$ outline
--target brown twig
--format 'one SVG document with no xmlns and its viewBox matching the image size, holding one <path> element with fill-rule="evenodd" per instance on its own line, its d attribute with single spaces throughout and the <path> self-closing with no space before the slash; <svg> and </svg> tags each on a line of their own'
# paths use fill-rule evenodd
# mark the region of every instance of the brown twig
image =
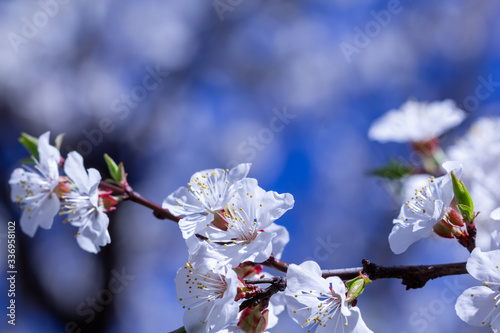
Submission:
<svg viewBox="0 0 500 333">
<path fill-rule="evenodd" d="M 286 263 L 275 259 L 274 255 L 270 254 L 272 255 L 266 261 L 261 263 L 257 263 L 256 265 L 261 265 L 272 268 L 285 273 L 287 272 L 289 264 Z"/>
<path fill-rule="evenodd" d="M 153 214 L 156 218 L 161 219 L 168 219 L 177 222 L 181 219 L 174 215 L 167 210 L 143 197 L 138 193 L 129 188 L 125 189 L 115 185 L 102 181 L 101 180 L 99 187 L 103 189 L 112 191 L 113 193 L 118 194 L 122 196 L 123 200 L 129 200 L 140 204 L 144 206 L 153 210 Z"/>
<path fill-rule="evenodd" d="M 422 288 L 429 280 L 445 276 L 467 274 L 466 266 L 466 262 L 445 264 L 433 265 L 394 266 L 390 267 L 386 267 L 375 264 L 366 259 L 362 260 L 363 267 L 346 268 L 342 269 L 326 270 L 322 270 L 322 276 L 325 278 L 333 276 L 337 276 L 344 280 L 348 280 L 356 277 L 361 273 L 365 274 L 372 280 L 387 278 L 391 278 L 402 279 L 402 284 L 409 289 L 415 289 Z M 252 279 L 244 280 L 248 284 L 256 284 L 271 283 L 275 282 L 277 278 L 265 278 L 261 279 Z"/>
<path fill-rule="evenodd" d="M 366 259 L 362 259 L 363 267 L 359 267 L 330 270 L 322 270 L 322 274 L 323 278 L 337 276 L 344 280 L 355 278 L 361 273 L 365 274 L 372 280 L 387 278 L 393 278 L 402 279 L 402 284 L 406 286 L 406 289 L 416 289 L 424 287 L 429 280 L 441 277 L 453 275 L 467 274 L 466 266 L 466 262 L 445 264 L 432 265 L 395 266 L 389 267 L 379 266 Z M 272 278 L 248 279 L 244 280 L 247 285 L 252 285 L 268 283 L 271 285 L 253 297 L 246 300 L 240 305 L 240 311 L 250 306 L 254 306 L 262 302 L 268 301 L 271 296 L 286 289 L 286 277 L 274 277 Z M 276 260 L 272 257 L 264 263 L 268 263 L 267 267 L 276 267 L 279 271 L 287 271 L 288 264 L 278 261 L 280 264 L 275 266 Z"/>
<path fill-rule="evenodd" d="M 277 292 L 284 291 L 286 287 L 286 278 L 278 277 L 280 278 L 273 278 L 270 286 L 263 290 L 253 297 L 244 301 L 240 306 L 240 312 L 246 308 L 251 306 L 255 306 L 262 302 L 267 302 L 271 296 L 277 293 Z M 265 308 L 268 305 L 266 304 Z"/>
</svg>

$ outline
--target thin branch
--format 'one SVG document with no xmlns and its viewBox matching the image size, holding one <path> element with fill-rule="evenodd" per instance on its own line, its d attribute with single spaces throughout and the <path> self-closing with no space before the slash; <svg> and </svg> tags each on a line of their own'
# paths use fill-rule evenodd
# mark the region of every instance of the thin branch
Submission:
<svg viewBox="0 0 500 333">
<path fill-rule="evenodd" d="M 263 302 L 264 308 L 267 307 L 267 303 L 272 295 L 276 294 L 277 292 L 284 291 L 286 287 L 286 278 L 275 278 L 271 285 L 267 289 L 263 290 L 253 297 L 244 301 L 240 306 L 240 311 L 241 311 L 248 307 L 257 305 Z"/>
<path fill-rule="evenodd" d="M 129 200 L 135 202 L 153 210 L 154 216 L 159 219 L 168 219 L 177 222 L 181 219 L 174 215 L 167 210 L 163 208 L 157 204 L 150 201 L 131 189 L 124 189 L 115 185 L 102 181 L 101 181 L 99 186 L 100 188 L 112 191 L 116 194 L 122 195 L 123 200 Z"/>
<path fill-rule="evenodd" d="M 379 266 L 366 259 L 362 260 L 363 266 L 363 273 L 367 275 L 372 280 L 384 278 L 395 278 L 402 279 L 402 284 L 406 286 L 406 289 L 416 289 L 424 287 L 429 280 L 445 276 L 467 274 L 466 266 L 466 262 L 445 264 L 431 265 L 398 266 L 388 267 Z"/>
<path fill-rule="evenodd" d="M 327 270 L 322 270 L 322 275 L 324 278 L 333 276 L 337 276 L 344 280 L 348 280 L 356 277 L 361 273 L 365 274 L 372 280 L 391 278 L 402 279 L 402 284 L 409 289 L 415 289 L 422 288 L 429 280 L 441 277 L 453 275 L 467 274 L 466 266 L 466 262 L 457 263 L 430 265 L 397 266 L 387 267 L 382 266 L 372 263 L 365 258 L 362 262 L 364 267 L 358 267 L 341 269 Z M 273 278 L 249 279 L 244 282 L 248 284 L 252 284 L 275 283 L 277 279 L 282 278 Z"/>
<path fill-rule="evenodd" d="M 286 263 L 278 260 L 276 259 L 275 258 L 273 254 L 271 254 L 271 256 L 266 261 L 261 263 L 257 263 L 256 265 L 261 265 L 272 268 L 285 273 L 287 272 L 289 264 Z"/>
</svg>

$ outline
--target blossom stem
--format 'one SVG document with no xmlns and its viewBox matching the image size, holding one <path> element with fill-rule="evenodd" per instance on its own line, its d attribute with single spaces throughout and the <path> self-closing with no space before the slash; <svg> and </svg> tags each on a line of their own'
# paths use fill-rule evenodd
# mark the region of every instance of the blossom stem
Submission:
<svg viewBox="0 0 500 333">
<path fill-rule="evenodd" d="M 159 219 L 168 219 L 177 222 L 181 219 L 174 215 L 167 210 L 163 208 L 157 204 L 143 197 L 138 193 L 134 191 L 128 186 L 124 188 L 102 181 L 101 181 L 99 186 L 101 189 L 110 190 L 115 194 L 121 195 L 123 200 L 129 200 L 135 202 L 153 210 L 154 216 Z"/>
</svg>

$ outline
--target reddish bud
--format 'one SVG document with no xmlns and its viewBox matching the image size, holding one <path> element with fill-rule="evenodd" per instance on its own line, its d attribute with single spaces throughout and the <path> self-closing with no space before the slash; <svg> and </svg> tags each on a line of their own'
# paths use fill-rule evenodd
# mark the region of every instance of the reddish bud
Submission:
<svg viewBox="0 0 500 333">
<path fill-rule="evenodd" d="M 247 308 L 242 311 L 239 322 L 238 323 L 238 327 L 243 331 L 249 333 L 264 333 L 267 327 L 268 317 L 268 309 L 264 309 L 261 313 L 261 305 L 257 306 L 252 306 Z"/>
<path fill-rule="evenodd" d="M 448 222 L 443 219 L 436 223 L 433 227 L 433 229 L 436 234 L 441 237 L 446 238 L 452 238 L 456 237 L 454 235 L 453 228 Z"/>
<path fill-rule="evenodd" d="M 440 146 L 439 140 L 437 137 L 426 141 L 413 142 L 412 145 L 415 150 L 423 156 L 432 157 L 437 148 Z"/>
<path fill-rule="evenodd" d="M 464 222 L 460 214 L 455 210 L 451 208 L 449 208 L 446 214 L 446 220 L 453 225 L 458 227 L 462 227 L 464 226 Z"/>
<path fill-rule="evenodd" d="M 256 265 L 250 262 L 243 262 L 245 263 L 241 263 L 238 267 L 234 268 L 234 270 L 237 274 L 239 277 L 244 278 L 252 277 L 253 276 L 261 273 L 263 269 L 263 265 Z"/>
<path fill-rule="evenodd" d="M 104 208 L 104 212 L 109 212 L 115 210 L 118 203 L 118 201 L 114 198 L 116 197 L 111 196 L 112 191 L 99 191 L 99 204 L 103 206 Z"/>
</svg>

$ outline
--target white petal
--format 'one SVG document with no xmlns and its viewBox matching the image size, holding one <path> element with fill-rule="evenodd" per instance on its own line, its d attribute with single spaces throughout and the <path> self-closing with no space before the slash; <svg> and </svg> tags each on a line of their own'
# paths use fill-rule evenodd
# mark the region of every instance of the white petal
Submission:
<svg viewBox="0 0 500 333">
<path fill-rule="evenodd" d="M 361 316 L 361 315 L 360 311 L 358 307 L 354 307 L 350 309 L 351 311 L 351 316 L 348 317 L 348 322 L 347 331 L 345 332 L 354 333 L 373 333 L 366 325 Z"/>
<path fill-rule="evenodd" d="M 89 192 L 88 194 L 93 205 L 96 207 L 98 206 L 98 188 L 100 184 L 101 178 L 99 171 L 93 168 L 89 168 L 88 170 L 89 188 Z"/>
<path fill-rule="evenodd" d="M 188 239 L 196 234 L 202 232 L 200 231 L 208 226 L 212 222 L 214 218 L 213 214 L 194 213 L 183 218 L 179 222 L 179 226 L 182 233 L 184 239 Z"/>
<path fill-rule="evenodd" d="M 288 210 L 293 208 L 294 202 L 293 196 L 287 193 L 282 195 L 272 191 L 267 192 L 258 186 L 257 180 L 252 178 L 246 178 L 240 182 L 241 186 L 237 191 L 233 199 L 229 200 L 229 207 L 241 208 L 245 214 L 244 218 L 249 222 L 257 221 L 260 229 L 264 229 L 271 225 L 274 221 L 280 217 Z"/>
<path fill-rule="evenodd" d="M 272 253 L 276 259 L 280 260 L 285 247 L 288 243 L 290 239 L 289 234 L 287 230 L 284 226 L 279 225 L 275 223 L 273 223 L 264 230 L 267 232 L 276 233 L 276 236 L 272 240 Z"/>
<path fill-rule="evenodd" d="M 91 186 L 87 172 L 84 167 L 83 158 L 78 152 L 74 151 L 69 153 L 64 164 L 64 170 L 67 176 L 74 182 L 77 187 L 79 192 L 87 194 L 90 192 L 90 186 Z"/>
<path fill-rule="evenodd" d="M 189 216 L 195 214 L 201 215 L 209 211 L 207 207 L 190 192 L 188 188 L 184 187 L 181 187 L 167 197 L 163 202 L 162 207 L 169 210 L 173 214 L 179 216 Z"/>
<path fill-rule="evenodd" d="M 389 242 L 391 250 L 396 254 L 400 254 L 406 251 L 410 245 L 417 241 L 421 239 L 429 236 L 432 232 L 432 228 L 420 229 L 416 231 L 413 230 L 413 225 L 409 224 L 402 224 L 398 223 L 394 225 L 394 226 L 389 236 Z"/>
<path fill-rule="evenodd" d="M 490 218 L 491 218 L 496 221 L 500 221 L 500 207 L 498 208 L 497 208 L 490 213 Z"/>
<path fill-rule="evenodd" d="M 107 229 L 109 224 L 109 218 L 106 214 L 99 210 L 87 216 L 84 220 L 79 220 L 71 225 L 78 225 L 82 226 L 78 229 L 79 234 L 76 238 L 80 247 L 86 251 L 93 253 L 98 253 L 100 250 L 100 246 L 104 246 L 110 242 L 110 237 Z"/>
<path fill-rule="evenodd" d="M 40 136 L 38 140 L 38 144 L 39 160 L 40 166 L 52 176 L 54 171 L 53 167 L 46 163 L 51 160 L 56 162 L 56 166 L 60 160 L 60 154 L 59 150 L 55 147 L 50 145 L 49 142 L 50 132 L 46 132 Z"/>
<path fill-rule="evenodd" d="M 203 333 L 207 332 L 212 331 L 209 322 L 209 316 L 213 311 L 213 304 L 207 303 L 200 305 L 197 307 L 192 309 L 187 307 L 183 317 L 183 323 L 185 328 L 187 332 L 198 333 Z"/>
<path fill-rule="evenodd" d="M 487 252 L 482 252 L 480 248 L 475 248 L 472 252 L 467 262 L 467 270 L 473 277 L 482 282 L 484 282 L 500 284 L 500 250 L 491 251 Z"/>
<path fill-rule="evenodd" d="M 288 269 L 287 274 L 287 293 L 292 294 L 306 290 L 317 290 L 318 292 L 322 292 L 329 293 L 329 285 L 327 281 L 321 277 L 321 270 L 319 266 L 316 262 L 312 261 L 307 261 L 299 265 L 291 264 Z"/>
<path fill-rule="evenodd" d="M 241 163 L 233 168 L 229 171 L 228 180 L 231 183 L 235 183 L 243 179 L 248 175 L 251 165 L 251 163 Z"/>
<path fill-rule="evenodd" d="M 53 219 L 58 212 L 60 207 L 60 202 L 55 194 L 46 193 L 44 196 L 38 199 L 38 203 L 27 204 L 24 208 L 20 221 L 22 231 L 32 237 L 33 237 L 38 227 L 39 226 L 45 229 L 50 229 L 53 223 Z"/>
<path fill-rule="evenodd" d="M 21 182 L 26 182 L 28 177 L 27 177 L 26 173 L 27 173 L 24 169 L 20 168 L 16 168 L 12 173 L 10 179 L 9 178 L 9 183 L 11 186 L 11 199 L 13 202 L 17 202 L 21 199 L 19 198 L 24 198 L 27 193 L 25 187 Z"/>
<path fill-rule="evenodd" d="M 242 244 L 236 244 L 224 246 L 217 245 L 217 249 L 222 255 L 232 259 L 228 262 L 235 267 L 239 264 L 246 261 L 258 262 L 263 262 L 269 258 L 272 252 L 272 238 L 274 237 L 274 233 L 264 232 L 259 232 L 255 239 L 248 244 L 240 245 Z"/>
<path fill-rule="evenodd" d="M 479 286 L 470 288 L 463 292 L 463 294 L 458 297 L 455 307 L 456 312 L 459 317 L 470 325 L 479 327 L 488 325 L 493 316 L 496 316 L 496 325 L 498 325 L 498 317 L 500 310 L 500 308 L 495 308 L 496 301 L 492 300 L 497 296 L 498 297 L 498 292 L 493 292 L 490 288 L 483 286 Z"/>
</svg>

